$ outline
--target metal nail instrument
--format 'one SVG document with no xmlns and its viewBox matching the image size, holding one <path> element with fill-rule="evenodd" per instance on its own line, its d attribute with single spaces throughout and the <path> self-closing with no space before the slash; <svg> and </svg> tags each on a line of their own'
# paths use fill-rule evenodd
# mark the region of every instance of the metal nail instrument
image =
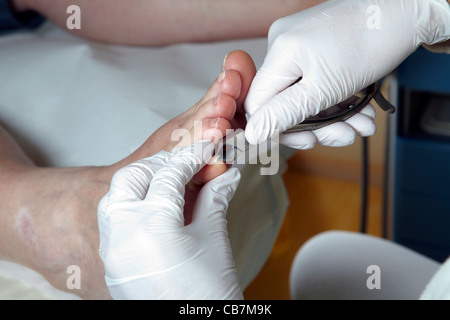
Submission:
<svg viewBox="0 0 450 320">
<path fill-rule="evenodd" d="M 380 90 L 381 86 L 380 81 L 375 83 L 357 93 L 344 101 L 325 110 L 316 115 L 309 118 L 289 129 L 285 131 L 286 133 L 307 131 L 319 129 L 336 122 L 346 120 L 360 111 L 373 99 L 382 110 L 390 113 L 394 113 L 396 109 L 382 94 Z M 240 128 L 224 138 L 223 146 L 220 151 L 222 160 L 226 161 L 230 163 L 238 158 L 241 153 L 246 153 L 251 146 L 246 142 L 244 131 Z"/>
</svg>

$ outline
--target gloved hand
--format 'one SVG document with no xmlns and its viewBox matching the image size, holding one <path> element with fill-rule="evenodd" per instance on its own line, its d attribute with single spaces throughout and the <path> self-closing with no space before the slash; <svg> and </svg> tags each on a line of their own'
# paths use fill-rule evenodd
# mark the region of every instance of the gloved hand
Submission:
<svg viewBox="0 0 450 320">
<path fill-rule="evenodd" d="M 197 199 L 192 224 L 184 225 L 183 211 L 185 186 L 192 178 L 210 159 L 215 145 L 203 140 L 177 152 L 161 152 L 151 157 L 132 164 L 118 171 L 113 178 L 110 190 L 102 199 L 98 208 L 98 217 L 100 236 L 100 255 L 104 263 L 106 273 L 105 279 L 113 299 L 243 299 L 238 281 L 227 232 L 226 211 L 240 181 L 240 172 L 236 169 L 231 169 L 204 185 Z"/>
<path fill-rule="evenodd" d="M 331 0 L 288 17 L 277 20 L 271 27 L 269 34 L 268 52 L 264 62 L 254 79 L 245 102 L 246 111 L 250 116 L 246 129 L 246 139 L 253 144 L 264 141 L 275 134 L 276 129 L 281 132 L 333 105 L 342 101 L 390 73 L 406 58 L 422 44 L 430 45 L 448 40 L 450 36 L 450 8 L 446 0 Z M 310 148 L 316 139 L 324 145 L 344 145 L 351 142 L 352 131 L 362 135 L 370 135 L 373 127 L 373 109 L 358 114 L 351 120 L 331 125 L 318 132 L 292 133 L 280 136 L 280 142 L 298 148 Z M 290 86 L 300 78 L 297 84 Z"/>
</svg>

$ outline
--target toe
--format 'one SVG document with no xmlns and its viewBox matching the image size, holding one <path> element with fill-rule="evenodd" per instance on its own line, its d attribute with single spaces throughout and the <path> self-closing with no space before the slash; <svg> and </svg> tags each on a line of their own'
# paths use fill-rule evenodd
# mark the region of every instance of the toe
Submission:
<svg viewBox="0 0 450 320">
<path fill-rule="evenodd" d="M 234 118 L 236 110 L 236 100 L 231 96 L 227 94 L 220 94 L 220 95 L 204 103 L 197 111 L 194 117 L 197 119 L 211 118 L 215 118 L 220 117 L 228 120 L 232 120 Z"/>
<path fill-rule="evenodd" d="M 224 136 L 228 133 L 227 131 L 231 128 L 231 124 L 227 119 L 219 117 L 214 118 L 209 118 L 198 121 L 193 121 L 192 129 L 188 131 L 182 128 L 176 135 L 172 135 L 173 138 L 172 141 L 176 142 L 175 147 L 184 147 L 188 146 L 193 143 L 200 140 L 209 140 L 217 144 L 222 141 Z"/>
<path fill-rule="evenodd" d="M 223 70 L 234 70 L 238 72 L 241 78 L 241 86 L 239 95 L 240 96 L 236 98 L 238 106 L 242 105 L 244 101 L 254 77 L 256 73 L 256 67 L 253 60 L 250 55 L 246 52 L 241 50 L 236 50 L 229 53 L 224 60 L 223 65 Z"/>
<path fill-rule="evenodd" d="M 234 70 L 224 70 L 216 79 L 203 97 L 198 104 L 200 105 L 209 100 L 213 99 L 218 96 L 222 94 L 226 94 L 237 99 L 240 97 L 241 89 L 241 77 L 238 71 Z"/>
</svg>

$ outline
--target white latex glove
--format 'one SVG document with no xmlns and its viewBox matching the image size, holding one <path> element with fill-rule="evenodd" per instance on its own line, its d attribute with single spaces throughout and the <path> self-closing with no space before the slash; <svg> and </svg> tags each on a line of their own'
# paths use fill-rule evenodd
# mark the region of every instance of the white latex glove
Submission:
<svg viewBox="0 0 450 320">
<path fill-rule="evenodd" d="M 264 62 L 254 79 L 245 102 L 245 108 L 250 117 L 245 131 L 247 140 L 253 144 L 264 141 L 275 134 L 277 130 L 281 132 L 333 105 L 339 103 L 393 71 L 398 65 L 422 44 L 430 45 L 448 40 L 450 36 L 450 8 L 446 0 L 331 0 L 288 17 L 277 20 L 271 27 L 269 34 L 268 52 Z M 351 143 L 355 134 L 370 135 L 373 130 L 373 109 L 358 114 L 356 119 L 331 125 L 314 132 L 292 133 L 280 136 L 280 142 L 296 148 L 307 148 L 313 146 L 316 140 L 325 145 L 345 145 Z M 301 77 L 301 82 L 290 86 Z"/>
<path fill-rule="evenodd" d="M 112 297 L 118 299 L 243 299 L 242 292 L 239 285 L 227 232 L 226 211 L 240 181 L 240 172 L 236 169 L 231 169 L 204 185 L 198 196 L 191 224 L 185 227 L 183 213 L 185 186 L 192 178 L 210 159 L 215 146 L 210 142 L 201 141 L 194 144 L 175 153 L 161 152 L 149 158 L 137 162 L 118 171 L 113 178 L 110 190 L 99 203 L 98 218 L 100 234 L 100 255 L 104 263 L 106 273 L 105 278 Z"/>
</svg>

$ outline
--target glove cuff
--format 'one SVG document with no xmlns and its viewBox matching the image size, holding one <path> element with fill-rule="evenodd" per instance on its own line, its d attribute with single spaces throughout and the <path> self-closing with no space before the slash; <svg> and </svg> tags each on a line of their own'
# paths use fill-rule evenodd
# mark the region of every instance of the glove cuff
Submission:
<svg viewBox="0 0 450 320">
<path fill-rule="evenodd" d="M 430 51 L 436 53 L 445 53 L 450 54 L 450 40 L 430 46 L 426 45 L 424 45 L 425 48 Z"/>
<path fill-rule="evenodd" d="M 450 5 L 448 0 L 428 0 L 427 2 L 420 0 L 419 1 L 416 12 L 419 14 L 417 28 L 418 36 L 424 46 L 428 49 L 436 52 L 449 52 L 450 28 Z"/>
</svg>

